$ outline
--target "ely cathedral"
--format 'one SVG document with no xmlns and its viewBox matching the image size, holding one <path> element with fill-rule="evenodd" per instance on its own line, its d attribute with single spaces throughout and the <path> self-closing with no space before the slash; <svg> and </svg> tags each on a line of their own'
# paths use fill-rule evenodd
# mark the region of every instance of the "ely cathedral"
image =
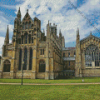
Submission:
<svg viewBox="0 0 100 100">
<path fill-rule="evenodd" d="M 28 9 L 23 19 L 21 21 L 21 14 L 20 7 L 17 14 L 17 16 L 14 21 L 14 27 L 12 41 L 13 42 L 9 43 L 9 28 L 7 25 L 7 30 L 5 39 L 4 44 L 2 48 L 2 56 L 0 59 L 0 78 L 21 78 L 22 76 L 22 69 L 23 71 L 23 78 L 38 79 L 54 79 L 58 78 L 62 75 L 62 78 L 67 76 L 84 77 L 100 76 L 100 38 L 93 36 L 92 33 L 87 37 L 81 40 L 80 39 L 79 29 L 77 29 L 76 34 L 76 47 L 65 47 L 65 40 L 63 35 L 62 37 L 62 33 L 60 29 L 59 33 L 59 37 L 57 34 L 57 25 L 49 23 L 49 20 L 46 29 L 46 36 L 45 34 L 45 30 L 41 31 L 41 21 L 37 18 L 35 16 L 34 20 L 29 16 Z"/>
</svg>

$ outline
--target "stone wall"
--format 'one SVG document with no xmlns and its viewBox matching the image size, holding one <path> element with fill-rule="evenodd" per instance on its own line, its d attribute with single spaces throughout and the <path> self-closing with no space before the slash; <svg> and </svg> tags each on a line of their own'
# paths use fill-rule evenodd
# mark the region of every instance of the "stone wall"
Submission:
<svg viewBox="0 0 100 100">
<path fill-rule="evenodd" d="M 83 70 L 83 77 L 91 77 L 100 76 L 100 69 L 87 69 Z"/>
</svg>

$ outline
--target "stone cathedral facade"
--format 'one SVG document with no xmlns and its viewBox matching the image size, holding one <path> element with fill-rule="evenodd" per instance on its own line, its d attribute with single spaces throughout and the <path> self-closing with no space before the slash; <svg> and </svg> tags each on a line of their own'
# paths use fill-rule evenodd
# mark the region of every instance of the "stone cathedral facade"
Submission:
<svg viewBox="0 0 100 100">
<path fill-rule="evenodd" d="M 57 25 L 49 23 L 49 20 L 46 29 L 46 34 L 45 36 L 45 31 L 41 32 L 41 21 L 37 18 L 35 16 L 34 20 L 29 16 L 28 9 L 23 19 L 21 21 L 21 14 L 20 7 L 17 14 L 17 16 L 14 21 L 14 28 L 13 32 L 12 41 L 13 42 L 9 43 L 9 28 L 7 25 L 7 30 L 5 39 L 4 44 L 2 48 L 2 57 L 0 57 L 0 78 L 21 78 L 22 76 L 22 68 L 23 70 L 23 78 L 29 78 L 34 79 L 38 78 L 43 79 L 54 79 L 58 77 L 60 75 L 65 77 L 66 76 L 72 74 L 67 72 L 69 72 L 73 71 L 76 78 L 77 77 L 85 77 L 96 76 L 100 76 L 100 38 L 93 36 L 92 33 L 87 37 L 81 40 L 80 39 L 79 29 L 77 29 L 76 36 L 76 47 L 65 47 L 65 42 L 64 35 L 63 37 L 61 31 L 59 31 L 59 37 L 57 34 Z"/>
<path fill-rule="evenodd" d="M 22 76 L 22 67 L 23 69 L 23 78 L 29 78 L 34 79 L 38 78 L 49 79 L 55 79 L 53 78 L 57 77 L 58 73 L 63 70 L 63 64 L 62 51 L 62 47 L 64 47 L 64 38 L 62 35 L 61 31 L 59 32 L 59 36 L 57 36 L 57 25 L 53 24 L 52 26 L 48 21 L 47 28 L 47 34 L 45 37 L 45 32 L 43 31 L 42 33 L 41 28 L 41 21 L 37 18 L 35 16 L 34 20 L 32 20 L 28 12 L 28 9 L 22 21 L 21 20 L 21 14 L 20 7 L 17 14 L 17 16 L 14 21 L 14 28 L 13 32 L 12 43 L 9 43 L 9 27 L 7 27 L 7 31 L 4 43 L 2 50 L 2 54 L 0 72 L 0 77 L 3 78 L 21 78 Z"/>
</svg>

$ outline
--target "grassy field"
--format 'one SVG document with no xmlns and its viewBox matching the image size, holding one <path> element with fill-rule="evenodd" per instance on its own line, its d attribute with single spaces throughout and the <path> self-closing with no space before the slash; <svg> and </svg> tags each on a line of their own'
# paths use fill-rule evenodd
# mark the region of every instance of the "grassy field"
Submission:
<svg viewBox="0 0 100 100">
<path fill-rule="evenodd" d="M 84 79 L 84 83 L 94 83 L 99 82 L 100 84 L 100 77 L 86 77 L 84 78 L 80 78 L 66 79 L 52 80 L 36 79 L 35 80 L 33 79 L 23 79 L 23 83 L 47 83 L 45 84 L 54 83 L 83 83 L 82 80 L 83 79 Z M 0 83 L 21 83 L 21 79 L 0 79 Z"/>
<path fill-rule="evenodd" d="M 20 86 L 22 85 L 0 85 L 0 100 L 100 100 L 100 85 L 87 85 L 73 86 L 75 85 L 69 86 L 54 86 L 56 85 L 50 86 L 40 86 L 42 85 L 37 86 L 33 86 L 29 85 L 31 86 L 26 85 Z"/>
</svg>

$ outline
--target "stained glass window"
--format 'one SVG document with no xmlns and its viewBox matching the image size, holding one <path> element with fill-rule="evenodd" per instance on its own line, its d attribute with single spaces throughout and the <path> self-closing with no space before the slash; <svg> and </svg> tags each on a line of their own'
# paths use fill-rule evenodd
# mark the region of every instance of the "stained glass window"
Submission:
<svg viewBox="0 0 100 100">
<path fill-rule="evenodd" d="M 85 53 L 85 65 L 88 66 L 93 66 L 93 62 L 95 66 L 100 66 L 99 64 L 100 58 L 100 54 L 99 56 L 100 52 L 97 46 L 93 45 L 91 45 L 87 47 Z"/>
</svg>

